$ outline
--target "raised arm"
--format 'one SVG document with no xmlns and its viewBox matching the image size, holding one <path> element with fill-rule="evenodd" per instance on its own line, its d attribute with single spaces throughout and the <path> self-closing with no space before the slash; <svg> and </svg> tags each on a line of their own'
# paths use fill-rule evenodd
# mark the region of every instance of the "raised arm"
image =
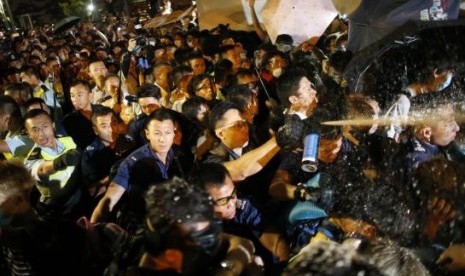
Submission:
<svg viewBox="0 0 465 276">
<path fill-rule="evenodd" d="M 246 153 L 236 160 L 225 162 L 224 164 L 230 173 L 233 181 L 239 181 L 244 179 L 260 171 L 271 159 L 279 151 L 279 147 L 277 143 L 275 138 L 273 137 L 264 144 L 257 148 L 251 151 Z"/>
</svg>

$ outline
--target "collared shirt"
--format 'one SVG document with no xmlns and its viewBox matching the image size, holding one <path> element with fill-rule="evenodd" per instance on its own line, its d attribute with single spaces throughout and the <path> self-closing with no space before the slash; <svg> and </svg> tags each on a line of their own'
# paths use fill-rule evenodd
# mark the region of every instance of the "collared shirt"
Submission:
<svg viewBox="0 0 465 276">
<path fill-rule="evenodd" d="M 42 181 L 43 179 L 39 178 L 38 171 L 40 164 L 45 161 L 42 159 L 35 159 L 33 160 L 25 160 L 25 164 L 26 168 L 30 171 L 33 178 L 37 181 Z M 55 149 L 48 147 L 43 147 L 36 145 L 35 143 L 34 148 L 40 148 L 41 150 L 42 151 L 51 156 L 56 156 L 56 157 L 60 155 L 64 152 L 65 148 L 65 147 L 62 142 L 55 138 L 56 142 L 57 148 Z"/>
<path fill-rule="evenodd" d="M 419 164 L 434 158 L 442 156 L 442 157 L 446 157 L 445 152 L 442 151 L 440 147 L 436 145 L 423 142 L 416 138 L 412 138 L 411 142 L 411 152 L 407 153 L 406 160 L 406 164 L 410 171 L 411 170 L 415 169 Z"/>
<path fill-rule="evenodd" d="M 146 144 L 136 150 L 123 160 L 119 167 L 116 175 L 113 179 L 114 182 L 126 190 L 133 188 L 131 186 L 135 185 L 145 187 L 151 184 L 167 180 L 172 176 L 169 173 L 170 166 L 172 165 L 174 158 L 174 153 L 173 148 L 169 150 L 166 164 L 164 164 L 154 152 L 150 144 Z"/>
<path fill-rule="evenodd" d="M 264 230 L 263 224 L 264 220 L 263 213 L 247 198 L 242 198 L 237 200 L 236 209 L 236 214 L 234 218 L 230 221 L 225 221 L 223 225 L 224 227 L 224 231 L 227 233 L 248 237 L 250 233 L 256 238 L 259 238 L 262 234 Z"/>
</svg>

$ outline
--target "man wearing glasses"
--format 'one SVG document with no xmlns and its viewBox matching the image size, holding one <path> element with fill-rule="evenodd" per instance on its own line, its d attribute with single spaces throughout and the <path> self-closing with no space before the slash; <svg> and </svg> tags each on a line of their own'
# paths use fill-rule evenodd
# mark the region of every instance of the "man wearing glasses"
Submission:
<svg viewBox="0 0 465 276">
<path fill-rule="evenodd" d="M 213 201 L 214 212 L 219 218 L 223 220 L 223 227 L 225 232 L 231 234 L 243 237 L 249 239 L 254 242 L 259 254 L 266 258 L 271 254 L 276 257 L 279 261 L 283 261 L 287 259 L 289 254 L 288 246 L 282 234 L 270 227 L 271 223 L 268 224 L 262 211 L 254 205 L 250 199 L 243 197 L 238 193 L 229 173 L 223 165 L 216 163 L 203 163 L 193 175 L 193 182 L 197 185 L 203 187 L 208 193 Z M 257 245 L 260 244 L 270 252 L 260 252 L 260 246 Z"/>
<path fill-rule="evenodd" d="M 249 143 L 249 130 L 247 122 L 241 116 L 239 109 L 235 104 L 228 102 L 224 102 L 219 104 L 211 111 L 209 124 L 211 132 L 215 134 L 221 142 L 220 145 L 210 151 L 207 155 L 205 162 L 209 162 L 222 163 L 228 170 L 233 181 L 241 181 L 259 172 L 280 149 L 275 138 L 271 138 L 266 143 L 254 149 L 252 143 Z"/>
<path fill-rule="evenodd" d="M 145 213 L 145 209 L 143 197 L 145 192 L 150 185 L 166 181 L 174 176 L 185 178 L 184 172 L 186 168 L 181 166 L 188 162 L 181 162 L 172 147 L 175 135 L 175 120 L 171 112 L 166 109 L 160 109 L 153 112 L 147 119 L 147 123 L 145 129 L 145 134 L 149 142 L 136 150 L 123 160 L 119 166 L 116 175 L 111 182 L 105 194 L 93 212 L 91 220 L 94 223 L 103 220 L 107 214 L 113 210 L 116 205 L 127 191 L 127 195 L 120 209 L 122 216 L 118 218 L 120 225 L 125 226 L 131 225 L 136 226 L 142 222 Z"/>
<path fill-rule="evenodd" d="M 275 138 L 271 138 L 261 145 L 259 145 L 253 140 L 249 134 L 249 127 L 246 121 L 242 117 L 238 107 L 234 104 L 230 102 L 224 102 L 219 104 L 211 111 L 209 124 L 210 131 L 216 135 L 220 140 L 220 144 L 207 153 L 204 162 L 222 163 L 228 170 L 233 181 L 239 185 L 238 188 L 241 192 L 261 202 L 266 203 L 269 198 L 267 191 L 274 170 L 278 163 L 271 161 L 279 150 L 279 147 Z"/>
</svg>

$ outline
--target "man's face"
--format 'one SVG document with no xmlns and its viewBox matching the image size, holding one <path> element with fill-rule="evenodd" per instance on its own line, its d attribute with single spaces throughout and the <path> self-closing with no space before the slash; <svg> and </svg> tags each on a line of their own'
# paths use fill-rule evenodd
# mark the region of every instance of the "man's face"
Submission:
<svg viewBox="0 0 465 276">
<path fill-rule="evenodd" d="M 116 130 L 117 126 L 117 122 L 115 117 L 111 114 L 108 114 L 103 116 L 97 117 L 93 127 L 95 132 L 100 139 L 102 140 L 105 145 L 109 145 L 115 141 L 116 141 L 117 132 Z"/>
<path fill-rule="evenodd" d="M 292 105 L 292 110 L 301 110 L 299 111 L 305 110 L 308 116 L 315 107 L 318 101 L 316 97 L 317 93 L 313 84 L 304 76 L 299 83 L 299 88 L 296 95 L 290 96 L 290 100 Z"/>
<path fill-rule="evenodd" d="M 173 121 L 169 120 L 157 121 L 159 120 L 151 120 L 147 126 L 145 131 L 147 139 L 149 140 L 151 146 L 155 153 L 162 154 L 167 154 L 171 147 L 173 143 L 175 134 L 175 129 Z"/>
<path fill-rule="evenodd" d="M 96 81 L 103 81 L 106 77 L 108 73 L 108 71 L 104 63 L 102 62 L 94 62 L 89 65 L 89 74 L 95 82 Z"/>
<path fill-rule="evenodd" d="M 54 123 L 50 119 L 50 118 L 44 115 L 39 115 L 33 118 L 27 119 L 25 123 L 26 129 L 31 140 L 39 146 L 44 147 L 55 148 L 56 143 L 55 142 Z"/>
<path fill-rule="evenodd" d="M 230 177 L 226 175 L 225 181 L 223 186 L 219 188 L 215 187 L 209 187 L 208 190 L 209 195 L 211 196 L 214 202 L 214 211 L 217 216 L 223 220 L 231 220 L 235 217 L 237 200 L 236 191 L 235 187 Z"/>
<path fill-rule="evenodd" d="M 109 93 L 112 97 L 117 97 L 117 94 L 120 81 L 119 81 L 118 77 L 111 77 L 107 79 L 105 83 L 105 92 Z"/>
<path fill-rule="evenodd" d="M 249 138 L 249 131 L 248 126 L 246 122 L 242 117 L 238 109 L 231 109 L 224 113 L 220 122 L 218 122 L 215 131 L 216 134 L 220 139 L 224 145 L 231 149 L 240 148 L 244 146 L 248 142 Z"/>
<path fill-rule="evenodd" d="M 437 145 L 442 146 L 446 146 L 452 142 L 455 138 L 457 133 L 460 129 L 455 119 L 454 109 L 452 105 L 448 105 L 439 108 L 438 111 L 439 117 L 433 127 L 431 127 L 431 143 Z"/>
<path fill-rule="evenodd" d="M 142 97 L 144 98 L 139 98 L 138 101 L 140 107 L 143 113 L 148 116 L 149 115 L 154 111 L 159 109 L 160 107 L 160 101 L 153 97 Z"/>
<path fill-rule="evenodd" d="M 205 73 L 206 67 L 205 62 L 203 58 L 195 58 L 189 61 L 189 63 L 191 68 L 192 68 L 194 76 L 201 75 Z"/>
<path fill-rule="evenodd" d="M 331 163 L 335 161 L 341 148 L 342 144 L 342 137 L 338 137 L 340 138 L 332 139 L 321 139 L 320 142 L 318 149 L 318 159 L 323 162 L 327 164 Z"/>
<path fill-rule="evenodd" d="M 84 85 L 80 84 L 77 85 L 70 88 L 70 95 L 72 103 L 75 109 L 79 111 L 80 110 L 91 110 L 91 108 L 92 92 L 85 87 Z"/>
<path fill-rule="evenodd" d="M 59 76 L 61 71 L 61 67 L 59 62 L 57 61 L 59 60 L 52 60 L 54 61 L 49 61 L 47 65 L 51 71 L 52 71 L 55 76 Z"/>
<path fill-rule="evenodd" d="M 203 98 L 208 101 L 215 99 L 216 95 L 213 81 L 212 81 L 208 78 L 206 78 L 200 82 L 196 88 L 195 94 L 198 96 Z"/>
<path fill-rule="evenodd" d="M 235 50 L 237 49 L 232 49 L 228 51 L 225 54 L 224 58 L 227 59 L 232 62 L 233 66 L 232 65 L 232 70 L 235 71 L 242 67 L 242 59 L 240 53 Z"/>
</svg>

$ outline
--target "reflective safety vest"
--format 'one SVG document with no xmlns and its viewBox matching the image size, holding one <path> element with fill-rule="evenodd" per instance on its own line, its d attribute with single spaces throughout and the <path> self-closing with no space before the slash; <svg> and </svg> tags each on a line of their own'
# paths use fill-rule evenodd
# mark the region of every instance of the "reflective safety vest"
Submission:
<svg viewBox="0 0 465 276">
<path fill-rule="evenodd" d="M 13 158 L 13 154 L 9 152 L 3 152 L 3 156 L 4 156 L 6 160 L 9 160 Z M 9 132 L 8 132 L 5 138 L 5 139 L 9 138 L 11 133 Z"/>
<path fill-rule="evenodd" d="M 41 194 L 41 202 L 47 198 L 54 198 L 62 196 L 64 192 L 63 190 L 68 183 L 68 181 L 75 170 L 75 166 L 68 166 L 66 169 L 56 172 L 48 176 L 48 178 L 37 182 L 36 185 Z M 66 152 L 77 147 L 71 137 L 62 137 L 57 139 L 63 144 L 64 148 L 63 152 L 57 155 L 51 155 L 43 151 L 40 151 L 40 155 L 33 159 L 41 159 L 47 161 L 51 161 L 62 155 Z M 35 148 L 29 153 L 28 158 L 29 158 L 36 148 Z"/>
</svg>

